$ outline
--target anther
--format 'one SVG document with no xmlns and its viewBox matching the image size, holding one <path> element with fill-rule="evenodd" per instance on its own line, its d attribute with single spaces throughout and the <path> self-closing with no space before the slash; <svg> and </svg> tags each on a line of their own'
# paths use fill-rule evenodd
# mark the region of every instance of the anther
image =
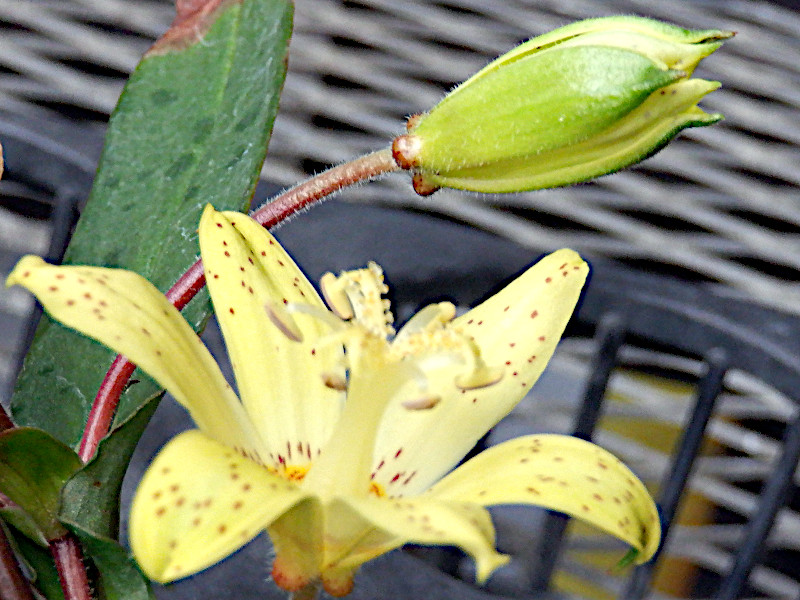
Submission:
<svg viewBox="0 0 800 600">
<path fill-rule="evenodd" d="M 402 402 L 402 406 L 410 410 L 428 410 L 439 404 L 441 400 L 441 396 L 427 396 L 412 400 Z"/>
<path fill-rule="evenodd" d="M 353 307 L 349 299 L 339 278 L 332 273 L 328 272 L 323 275 L 320 281 L 320 287 L 326 303 L 337 316 L 345 320 L 353 318 L 354 314 Z"/>
<path fill-rule="evenodd" d="M 468 390 L 476 389 L 490 386 L 499 382 L 503 377 L 503 369 L 500 367 L 492 368 L 484 366 L 473 371 L 467 375 L 461 375 L 455 378 L 455 385 L 461 389 Z"/>
<path fill-rule="evenodd" d="M 321 374 L 324 385 L 329 388 L 339 391 L 347 391 L 347 383 L 345 378 L 340 375 L 333 373 L 327 372 Z"/>
<path fill-rule="evenodd" d="M 265 305 L 265 309 L 268 316 L 273 323 L 286 337 L 293 341 L 299 342 L 303 340 L 303 336 L 298 326 L 283 304 L 268 301 Z"/>
</svg>

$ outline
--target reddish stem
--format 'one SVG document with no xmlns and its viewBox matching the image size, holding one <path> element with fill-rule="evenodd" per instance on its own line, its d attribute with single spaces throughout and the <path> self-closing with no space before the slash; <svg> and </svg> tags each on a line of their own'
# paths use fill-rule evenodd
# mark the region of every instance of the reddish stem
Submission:
<svg viewBox="0 0 800 600">
<path fill-rule="evenodd" d="M 361 181 L 366 181 L 399 169 L 393 158 L 390 148 L 360 157 L 350 162 L 331 168 L 288 190 L 262 206 L 250 215 L 265 228 L 271 228 L 304 208 L 335 193 L 345 187 Z M 92 458 L 101 439 L 108 433 L 120 396 L 135 368 L 124 356 L 118 355 L 113 362 L 96 395 L 81 442 L 79 456 L 86 462 Z M 166 293 L 166 297 L 181 311 L 205 284 L 202 262 L 198 259 L 176 282 Z"/>
<path fill-rule="evenodd" d="M 253 212 L 251 216 L 264 227 L 271 228 L 297 212 L 315 202 L 327 197 L 348 186 L 362 181 L 366 181 L 400 169 L 392 156 L 391 148 L 365 155 L 348 163 L 331 168 L 288 190 Z"/>
<path fill-rule="evenodd" d="M 6 411 L 5 408 L 0 405 L 0 432 L 13 428 L 15 426 L 13 422 Z"/>
<path fill-rule="evenodd" d="M 92 600 L 87 576 L 83 561 L 83 555 L 77 540 L 71 535 L 67 535 L 50 541 L 50 549 L 54 558 L 65 600 Z"/>
<path fill-rule="evenodd" d="M 29 583 L 22 573 L 10 543 L 6 535 L 4 528 L 0 526 L 0 589 L 2 598 L 9 600 L 34 600 L 34 596 Z"/>
<path fill-rule="evenodd" d="M 79 458 L 86 464 L 94 455 L 100 440 L 107 434 L 116 409 L 117 402 L 98 402 L 96 398 L 114 398 L 118 400 L 136 366 L 121 355 L 117 355 L 102 382 L 90 411 L 80 444 L 78 454 Z"/>
</svg>

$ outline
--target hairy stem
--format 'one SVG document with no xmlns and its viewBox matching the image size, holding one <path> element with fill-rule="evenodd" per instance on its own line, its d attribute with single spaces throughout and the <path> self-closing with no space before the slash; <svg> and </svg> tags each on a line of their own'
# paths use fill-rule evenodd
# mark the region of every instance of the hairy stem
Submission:
<svg viewBox="0 0 800 600">
<path fill-rule="evenodd" d="M 387 148 L 358 158 L 350 162 L 333 167 L 284 192 L 251 213 L 252 217 L 263 226 L 267 228 L 273 227 L 299 211 L 335 193 L 345 187 L 363 181 L 371 180 L 399 169 L 392 156 L 391 149 Z M 101 439 L 108 433 L 120 396 L 135 368 L 124 356 L 118 355 L 112 364 L 95 398 L 80 446 L 80 458 L 86 462 L 93 456 Z M 176 282 L 165 295 L 180 311 L 190 301 L 205 284 L 202 262 L 198 259 Z M 2 426 L 2 416 L 0 416 L 0 429 Z"/>
<path fill-rule="evenodd" d="M 369 180 L 400 169 L 392 156 L 391 149 L 387 148 L 361 157 L 352 161 L 329 169 L 290 189 L 268 202 L 252 213 L 252 217 L 264 227 L 270 228 L 306 207 L 337 192 L 343 188 L 356 183 Z"/>
<path fill-rule="evenodd" d="M 87 576 L 83 561 L 82 551 L 76 538 L 70 534 L 50 541 L 50 549 L 54 559 L 62 589 L 66 600 L 92 600 Z"/>
</svg>

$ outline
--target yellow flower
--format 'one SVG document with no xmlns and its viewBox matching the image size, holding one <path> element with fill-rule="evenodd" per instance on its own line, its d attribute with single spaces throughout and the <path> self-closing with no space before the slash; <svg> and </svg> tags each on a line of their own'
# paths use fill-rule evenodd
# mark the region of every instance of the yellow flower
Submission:
<svg viewBox="0 0 800 600">
<path fill-rule="evenodd" d="M 475 558 L 480 582 L 508 559 L 494 549 L 494 529 L 485 506 L 508 503 L 535 504 L 571 514 L 614 535 L 640 551 L 640 562 L 652 557 L 661 534 L 655 507 L 644 487 L 622 463 L 598 446 L 559 434 L 526 436 L 493 447 L 449 473 L 480 437 L 515 406 L 542 372 L 577 302 L 589 268 L 576 253 L 564 249 L 547 256 L 486 302 L 457 318 L 452 303 L 438 303 L 423 309 L 395 334 L 380 268 L 373 264 L 366 269 L 322 277 L 321 286 L 330 311 L 276 239 L 247 216 L 206 208 L 200 224 L 200 246 L 208 285 L 234 370 L 239 396 L 227 384 L 213 358 L 176 309 L 148 282 L 132 272 L 91 267 L 54 267 L 33 256 L 23 258 L 7 280 L 31 290 L 53 317 L 131 358 L 188 409 L 198 428 L 178 435 L 160 451 L 139 485 L 130 514 L 131 548 L 144 571 L 154 580 L 167 582 L 193 574 L 225 558 L 266 528 L 275 546 L 274 581 L 289 591 L 309 589 L 321 582 L 331 595 L 347 595 L 360 564 L 406 543 L 459 546 Z"/>
</svg>

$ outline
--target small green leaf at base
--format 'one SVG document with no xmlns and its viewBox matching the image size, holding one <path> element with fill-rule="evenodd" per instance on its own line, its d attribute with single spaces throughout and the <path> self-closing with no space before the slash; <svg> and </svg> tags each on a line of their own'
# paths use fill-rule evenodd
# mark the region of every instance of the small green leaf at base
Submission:
<svg viewBox="0 0 800 600">
<path fill-rule="evenodd" d="M 66 481 L 83 466 L 80 460 L 72 450 L 42 430 L 22 427 L 8 430 L 0 434 L 0 490 L 31 518 L 25 520 L 29 527 L 34 522 L 39 531 L 33 538 L 38 544 L 41 540 L 39 534 L 47 539 L 55 539 L 67 533 L 57 518 L 61 489 Z M 20 528 L 25 531 L 26 525 Z"/>
<path fill-rule="evenodd" d="M 112 539 L 96 536 L 74 525 L 69 525 L 69 529 L 79 538 L 85 553 L 92 561 L 97 569 L 98 575 L 97 587 L 103 600 L 150 600 L 154 599 L 149 583 L 127 551 L 118 543 Z"/>
</svg>

